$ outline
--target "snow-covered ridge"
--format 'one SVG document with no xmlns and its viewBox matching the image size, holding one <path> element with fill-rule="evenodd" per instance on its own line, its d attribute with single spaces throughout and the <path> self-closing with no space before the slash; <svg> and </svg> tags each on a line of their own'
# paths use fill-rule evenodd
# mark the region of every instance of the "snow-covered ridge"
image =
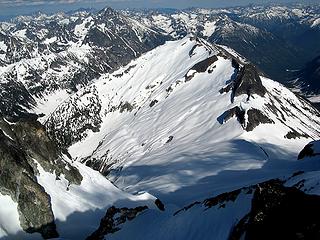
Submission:
<svg viewBox="0 0 320 240">
<path fill-rule="evenodd" d="M 132 193 L 145 190 L 171 204 L 180 206 L 198 198 L 205 197 L 211 192 L 220 193 L 224 190 L 229 190 L 241 185 L 276 176 L 281 173 L 286 173 L 291 170 L 282 167 L 277 170 L 266 168 L 270 164 L 277 161 L 281 164 L 289 160 L 295 159 L 301 148 L 311 140 L 319 138 L 319 113 L 305 101 L 301 99 L 280 84 L 259 75 L 258 71 L 248 62 L 244 62 L 236 54 L 216 45 L 212 45 L 201 39 L 188 36 L 181 40 L 169 42 L 143 55 L 112 74 L 103 75 L 80 93 L 66 101 L 51 116 L 48 121 L 51 133 L 61 132 L 55 136 L 61 137 L 62 129 L 70 129 L 66 138 L 81 136 L 81 140 L 72 144 L 69 150 L 74 158 L 105 174 L 114 181 L 116 185 Z M 70 126 L 70 121 L 76 113 L 83 117 L 90 123 L 90 118 L 78 111 L 79 106 L 74 104 L 78 102 L 85 103 L 94 92 L 102 108 L 94 115 L 102 118 L 98 128 L 93 131 L 74 125 Z M 223 176 L 228 171 L 240 173 L 244 171 L 261 172 L 261 176 L 252 174 L 233 182 L 223 185 L 226 180 Z M 192 188 L 193 196 L 187 194 Z"/>
</svg>

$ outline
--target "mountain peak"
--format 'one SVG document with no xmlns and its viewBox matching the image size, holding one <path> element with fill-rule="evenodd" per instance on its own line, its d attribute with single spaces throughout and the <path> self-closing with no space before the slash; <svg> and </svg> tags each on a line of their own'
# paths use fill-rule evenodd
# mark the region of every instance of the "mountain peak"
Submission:
<svg viewBox="0 0 320 240">
<path fill-rule="evenodd" d="M 105 16 L 112 16 L 118 14 L 118 12 L 112 8 L 108 6 L 106 6 L 106 7 L 99 11 L 98 14 L 98 15 Z"/>
</svg>

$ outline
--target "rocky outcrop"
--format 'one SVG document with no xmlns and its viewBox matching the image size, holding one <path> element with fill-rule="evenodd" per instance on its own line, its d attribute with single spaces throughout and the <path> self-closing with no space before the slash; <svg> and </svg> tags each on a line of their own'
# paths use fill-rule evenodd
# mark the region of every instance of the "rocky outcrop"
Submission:
<svg viewBox="0 0 320 240">
<path fill-rule="evenodd" d="M 44 126 L 40 123 L 34 119 L 21 119 L 13 124 L 9 124 L 3 120 L 0 120 L 0 126 L 7 131 L 19 147 L 20 149 L 24 151 L 27 156 L 32 159 L 36 159 L 37 161 L 45 171 L 57 174 L 59 177 L 62 173 L 68 181 L 73 184 L 80 184 L 82 180 L 82 177 L 78 170 L 70 164 L 62 159 L 62 152 L 68 153 L 67 151 L 61 148 L 58 148 L 54 141 L 50 139 Z M 32 160 L 30 164 L 33 164 Z"/>
<path fill-rule="evenodd" d="M 284 137 L 288 139 L 304 138 L 308 138 L 309 136 L 306 134 L 304 134 L 300 133 L 293 129 L 290 129 L 292 130 L 288 132 Z"/>
<path fill-rule="evenodd" d="M 55 140 L 57 144 L 61 147 L 67 147 L 76 142 L 81 140 L 87 136 L 87 131 L 90 130 L 94 132 L 99 131 L 101 122 L 101 102 L 97 91 L 95 87 L 88 87 L 74 95 L 65 102 L 58 107 L 51 115 L 48 119 L 45 124 L 49 134 L 51 138 Z"/>
<path fill-rule="evenodd" d="M 18 203 L 18 208 L 20 223 L 23 229 L 29 233 L 40 232 L 44 238 L 50 238 L 58 236 L 54 222 L 54 217 L 51 208 L 50 197 L 38 183 L 36 177 L 36 169 L 33 168 L 24 151 L 21 151 L 18 144 L 6 137 L 2 130 L 0 133 L 0 192 L 6 195 L 10 195 L 12 199 Z"/>
<path fill-rule="evenodd" d="M 45 238 L 49 238 L 58 237 L 58 233 L 54 222 L 54 218 L 51 206 L 50 196 L 46 193 L 44 188 L 37 181 L 38 170 L 37 163 L 46 171 L 53 173 L 58 177 L 63 174 L 70 184 L 81 184 L 82 177 L 78 170 L 65 161 L 63 159 L 60 151 L 47 135 L 45 129 L 40 123 L 33 119 L 20 119 L 19 121 L 11 123 L 4 119 L 0 119 L 0 192 L 5 195 L 9 195 L 14 201 L 18 203 L 18 209 L 21 227 L 26 231 L 30 233 L 39 232 Z"/>
<path fill-rule="evenodd" d="M 235 202 L 238 196 L 241 192 L 244 189 L 239 189 L 229 192 L 223 193 L 217 196 L 207 199 L 203 202 L 204 206 L 208 207 L 206 208 L 211 208 L 211 207 L 219 205 L 219 208 L 224 208 L 226 203 L 230 201 Z"/>
<path fill-rule="evenodd" d="M 268 124 L 266 123 L 272 124 L 275 122 L 267 116 L 261 111 L 257 109 L 253 108 L 250 109 L 246 111 L 241 109 L 241 108 L 237 106 L 235 107 L 230 109 L 226 111 L 221 115 L 217 119 L 220 124 L 222 124 L 234 117 L 236 117 L 239 122 L 242 126 L 244 130 L 249 131 L 247 132 L 251 131 L 259 125 L 262 124 Z"/>
<path fill-rule="evenodd" d="M 120 226 L 126 222 L 126 221 L 130 221 L 134 219 L 138 214 L 149 208 L 146 206 L 141 206 L 134 208 L 117 208 L 113 206 L 108 209 L 106 214 L 101 220 L 99 228 L 86 239 L 89 240 L 100 240 L 104 239 L 104 236 L 110 234 L 114 233 L 120 230 Z"/>
<path fill-rule="evenodd" d="M 185 76 L 185 82 L 187 82 L 191 80 L 194 77 L 195 73 L 202 73 L 207 71 L 212 64 L 218 60 L 217 56 L 215 55 L 214 55 L 210 57 L 200 62 L 199 62 L 192 67 Z M 190 70 L 192 73 L 193 74 L 189 74 Z"/>
<path fill-rule="evenodd" d="M 301 160 L 307 157 L 313 157 L 320 156 L 320 141 L 313 141 L 315 142 L 311 142 L 305 146 L 301 152 L 300 152 L 298 156 L 298 160 Z"/>
<path fill-rule="evenodd" d="M 160 199 L 156 199 L 155 201 L 155 205 L 157 206 L 159 210 L 164 211 L 165 211 L 165 207 L 161 200 Z"/>
<path fill-rule="evenodd" d="M 221 115 L 219 116 L 217 120 L 218 120 L 220 124 L 222 124 L 226 122 L 231 119 L 231 118 L 236 117 L 241 125 L 243 125 L 245 122 L 245 111 L 241 110 L 240 107 L 236 106 L 236 107 L 230 109 L 226 111 Z"/>
<path fill-rule="evenodd" d="M 154 101 L 153 99 L 149 105 L 151 107 L 153 107 L 157 102 L 158 104 L 158 100 L 155 99 Z"/>
<path fill-rule="evenodd" d="M 320 238 L 320 222 L 318 214 L 320 211 L 320 196 L 313 195 L 309 195 L 293 187 L 287 187 L 283 186 L 282 182 L 277 180 L 272 180 L 258 185 L 253 196 L 251 210 L 244 218 L 239 221 L 230 234 L 229 240 L 237 240 L 243 239 L 247 240 L 266 239 L 309 239 L 311 240 Z"/>
<path fill-rule="evenodd" d="M 245 64 L 240 70 L 238 73 L 236 78 L 233 84 L 233 93 L 232 91 L 233 98 L 239 96 L 245 93 L 248 97 L 248 100 L 254 94 L 256 94 L 263 97 L 266 93 L 267 92 L 261 81 L 259 74 L 255 66 L 251 64 Z"/>
<path fill-rule="evenodd" d="M 275 122 L 259 110 L 254 108 L 251 109 L 250 109 L 246 112 L 247 116 L 245 130 L 247 131 L 251 131 L 256 127 L 261 124 L 268 124 L 266 123 L 272 124 Z"/>
<path fill-rule="evenodd" d="M 123 102 L 120 103 L 118 107 L 119 110 L 120 108 L 120 113 L 123 113 L 125 111 L 130 112 L 134 109 L 134 105 L 133 107 L 129 102 L 126 101 L 126 102 L 123 103 Z"/>
</svg>

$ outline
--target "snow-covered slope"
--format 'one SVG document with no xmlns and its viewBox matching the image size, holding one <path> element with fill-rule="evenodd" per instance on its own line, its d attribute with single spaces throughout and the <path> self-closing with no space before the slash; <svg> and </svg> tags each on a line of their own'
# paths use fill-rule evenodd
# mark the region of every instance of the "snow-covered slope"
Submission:
<svg viewBox="0 0 320 240">
<path fill-rule="evenodd" d="M 104 75 L 90 86 L 67 100 L 51 115 L 46 124 L 52 135 L 59 140 L 72 139 L 74 143 L 69 149 L 72 156 L 108 176 L 118 186 L 130 192 L 148 191 L 166 202 L 180 206 L 200 197 L 205 198 L 210 193 L 218 193 L 291 171 L 288 159 L 295 159 L 299 150 L 313 138 L 319 138 L 319 113 L 303 100 L 278 83 L 259 75 L 258 71 L 249 63 L 241 61 L 237 56 L 233 56 L 221 47 L 212 45 L 198 38 L 188 37 L 178 41 L 169 42 L 145 54 L 125 67 L 112 74 Z M 90 113 L 100 120 L 97 126 L 88 111 L 94 107 L 96 101 L 102 109 Z M 94 131 L 81 131 L 83 125 L 95 126 Z M 80 109 L 87 109 L 82 115 Z"/>
<path fill-rule="evenodd" d="M 73 160 L 62 154 L 59 161 L 50 158 L 49 169 L 45 158 L 33 153 L 43 149 L 39 142 L 33 142 L 37 135 L 47 140 L 46 133 L 35 128 L 32 137 L 24 137 L 26 130 L 18 132 L 22 140 L 17 140 L 12 132 L 17 124 L 4 120 L 1 126 L 1 140 L 15 149 L 22 149 L 27 156 L 22 169 L 27 169 L 33 182 L 50 201 L 49 210 L 60 238 L 75 239 L 99 236 L 120 231 L 108 237 L 118 239 L 139 239 L 156 235 L 160 239 L 206 239 L 213 235 L 217 239 L 227 239 L 232 230 L 249 211 L 253 217 L 256 211 L 251 204 L 259 195 L 260 189 L 275 189 L 287 194 L 286 186 L 295 186 L 302 174 L 289 178 L 298 171 L 306 171 L 305 177 L 310 183 L 310 192 L 317 193 L 315 172 L 319 170 L 314 162 L 297 162 L 296 158 L 300 150 L 313 139 L 319 139 L 320 113 L 280 84 L 262 76 L 256 68 L 235 52 L 218 45 L 212 45 L 201 39 L 188 35 L 181 40 L 169 42 L 145 54 L 111 74 L 105 74 L 63 101 L 50 115 L 46 121 L 46 126 L 52 139 L 62 148 L 68 146 Z M 22 232 L 17 219 L 19 206 L 1 194 L 0 199 L 10 207 L 12 225 L 1 225 L 1 234 L 26 238 L 34 238 L 40 235 L 27 235 Z M 280 177 L 282 182 L 269 185 L 261 182 Z M 102 217 L 100 228 L 96 230 Z"/>
<path fill-rule="evenodd" d="M 208 38 L 225 30 L 241 31 L 255 35 L 263 35 L 261 30 L 247 23 L 240 23 L 221 15 L 233 13 L 226 10 L 196 10 L 192 13 L 175 13 L 170 18 L 154 14 L 150 16 L 160 27 L 155 27 L 145 19 L 127 17 L 108 8 L 96 14 L 82 12 L 71 15 L 58 14 L 51 16 L 39 15 L 35 19 L 23 18 L 2 25 L 1 62 L 1 91 L 0 115 L 11 115 L 11 119 L 0 117 L 0 237 L 30 239 L 59 236 L 63 239 L 101 239 L 108 234 L 107 239 L 238 239 L 254 228 L 255 216 L 261 212 L 255 202 L 264 201 L 263 215 L 268 216 L 274 205 L 287 203 L 281 196 L 301 200 L 302 206 L 309 205 L 317 212 L 318 195 L 309 197 L 305 193 L 319 195 L 318 141 L 306 146 L 299 156 L 303 161 L 296 161 L 299 152 L 309 141 L 320 139 L 320 114 L 312 106 L 280 84 L 269 79 L 243 57 L 228 47 L 211 44 L 200 38 L 189 36 L 166 44 L 146 53 L 142 53 L 162 43 L 167 32 L 177 39 L 197 29 L 200 20 L 205 22 L 200 35 Z M 36 120 L 38 116 L 25 113 L 30 110 L 47 115 L 41 120 L 46 124 L 46 129 Z M 11 41 L 15 43 L 10 51 L 7 43 Z M 130 62 L 114 72 L 106 72 Z M 41 42 L 37 51 L 33 42 Z"/>
<path fill-rule="evenodd" d="M 114 204 L 118 206 L 129 207 L 146 206 L 152 209 L 157 208 L 154 202 L 156 198 L 145 192 L 135 195 L 124 192 L 116 187 L 108 180 L 99 173 L 78 162 L 74 162 L 58 148 L 54 144 L 47 136 L 44 128 L 40 123 L 33 120 L 21 120 L 15 123 L 10 122 L 5 119 L 0 118 L 0 163 L 1 167 L 0 192 L 0 239 L 30 239 L 55 238 L 59 236 L 63 239 L 83 239 L 95 230 L 106 210 Z"/>
</svg>

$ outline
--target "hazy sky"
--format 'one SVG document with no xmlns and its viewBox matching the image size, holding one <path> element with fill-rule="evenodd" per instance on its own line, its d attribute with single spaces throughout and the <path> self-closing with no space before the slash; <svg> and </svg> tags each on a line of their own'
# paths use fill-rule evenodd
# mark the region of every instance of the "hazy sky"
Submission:
<svg viewBox="0 0 320 240">
<path fill-rule="evenodd" d="M 99 9 L 108 6 L 115 8 L 174 8 L 203 7 L 213 8 L 245 5 L 252 3 L 258 4 L 279 3 L 295 2 L 306 3 L 316 3 L 320 0 L 304 0 L 302 1 L 282 0 L 214 0 L 0 0 L 0 18 L 3 19 L 9 16 L 32 13 L 38 11 L 50 12 L 74 10 L 82 7 Z"/>
</svg>

